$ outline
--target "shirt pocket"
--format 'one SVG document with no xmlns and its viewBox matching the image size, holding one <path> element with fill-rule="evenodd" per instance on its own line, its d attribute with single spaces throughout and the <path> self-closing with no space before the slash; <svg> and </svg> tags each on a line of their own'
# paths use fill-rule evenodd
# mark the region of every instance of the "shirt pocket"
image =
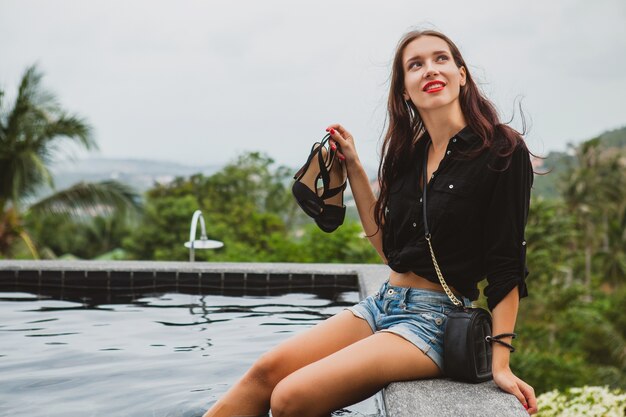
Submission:
<svg viewBox="0 0 626 417">
<path fill-rule="evenodd" d="M 475 183 L 466 179 L 462 178 L 447 176 L 440 176 L 433 184 L 432 188 L 434 192 L 432 198 L 432 207 L 430 197 L 429 202 L 428 214 L 442 220 L 454 222 L 462 222 L 474 217 L 476 206 L 476 197 L 475 193 L 477 188 Z"/>
</svg>

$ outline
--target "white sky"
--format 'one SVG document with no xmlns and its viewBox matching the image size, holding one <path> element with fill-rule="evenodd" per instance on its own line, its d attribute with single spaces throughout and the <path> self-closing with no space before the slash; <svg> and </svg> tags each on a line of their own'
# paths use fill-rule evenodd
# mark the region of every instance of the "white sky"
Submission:
<svg viewBox="0 0 626 417">
<path fill-rule="evenodd" d="M 363 163 L 376 168 L 385 111 L 389 65 L 397 41 L 403 33 L 415 27 L 439 29 L 456 41 L 472 73 L 507 121 L 511 116 L 516 96 L 523 96 L 522 106 L 532 125 L 527 137 L 532 152 L 544 154 L 551 150 L 565 150 L 568 142 L 576 143 L 608 130 L 626 125 L 626 4 L 625 0 L 477 1 L 286 1 L 38 0 L 0 0 L 0 85 L 12 99 L 19 79 L 26 67 L 36 62 L 45 74 L 44 86 L 55 93 L 64 107 L 89 119 L 101 149 L 97 156 L 167 160 L 197 165 L 226 163 L 245 150 L 265 151 L 279 163 L 295 167 L 303 164 L 312 143 L 322 137 L 328 124 L 339 121 L 354 134 Z"/>
</svg>

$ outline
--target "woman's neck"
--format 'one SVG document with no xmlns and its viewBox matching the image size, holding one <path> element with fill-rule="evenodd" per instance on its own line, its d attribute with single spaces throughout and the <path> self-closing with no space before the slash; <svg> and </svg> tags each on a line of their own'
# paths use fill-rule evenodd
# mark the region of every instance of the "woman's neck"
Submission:
<svg viewBox="0 0 626 417">
<path fill-rule="evenodd" d="M 424 126 L 431 139 L 434 151 L 439 153 L 444 151 L 453 135 L 457 133 L 467 125 L 465 118 L 457 102 L 452 111 L 447 107 L 426 111 L 420 112 L 420 116 L 423 120 Z"/>
</svg>

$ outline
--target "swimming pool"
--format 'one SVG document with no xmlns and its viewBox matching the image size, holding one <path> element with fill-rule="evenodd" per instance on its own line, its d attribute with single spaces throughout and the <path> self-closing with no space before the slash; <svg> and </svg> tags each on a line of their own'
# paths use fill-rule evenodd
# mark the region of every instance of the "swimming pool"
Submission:
<svg viewBox="0 0 626 417">
<path fill-rule="evenodd" d="M 359 301 L 358 288 L 352 276 L 337 274 L 329 280 L 306 276 L 276 274 L 276 281 L 269 274 L 249 275 L 219 273 L 202 277 L 202 272 L 184 272 L 169 280 L 155 272 L 91 271 L 47 271 L 23 270 L 18 273 L 0 272 L 0 399 L 0 415 L 59 416 L 199 416 L 230 387 L 258 356 L 276 344 Z M 376 396 L 335 413 L 342 416 L 382 416 L 380 398 Z"/>
</svg>

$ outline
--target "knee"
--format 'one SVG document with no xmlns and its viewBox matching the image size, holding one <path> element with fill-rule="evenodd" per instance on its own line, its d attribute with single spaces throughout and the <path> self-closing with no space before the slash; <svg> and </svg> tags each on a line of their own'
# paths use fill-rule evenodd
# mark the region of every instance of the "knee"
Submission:
<svg viewBox="0 0 626 417">
<path fill-rule="evenodd" d="M 271 353 L 266 353 L 259 357 L 257 360 L 248 371 L 245 376 L 247 379 L 256 384 L 259 384 L 270 389 L 274 388 L 281 378 L 280 371 L 280 359 Z"/>
<path fill-rule="evenodd" d="M 300 400 L 306 398 L 306 393 L 301 391 L 303 390 L 298 387 L 285 381 L 278 384 L 271 394 L 270 407 L 273 417 L 299 417 L 309 415 L 310 410 L 306 410 L 306 405 Z"/>
</svg>

